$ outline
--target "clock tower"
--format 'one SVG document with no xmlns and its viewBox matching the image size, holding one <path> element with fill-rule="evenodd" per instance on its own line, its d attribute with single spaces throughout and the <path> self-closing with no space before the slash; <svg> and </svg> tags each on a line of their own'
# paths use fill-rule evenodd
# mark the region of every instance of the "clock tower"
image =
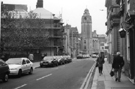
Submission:
<svg viewBox="0 0 135 89">
<path fill-rule="evenodd" d="M 92 52 L 92 22 L 90 14 L 88 9 L 86 9 L 85 8 L 84 13 L 81 19 L 81 40 L 82 44 L 81 45 L 81 49 L 84 53 L 91 54 Z"/>
</svg>

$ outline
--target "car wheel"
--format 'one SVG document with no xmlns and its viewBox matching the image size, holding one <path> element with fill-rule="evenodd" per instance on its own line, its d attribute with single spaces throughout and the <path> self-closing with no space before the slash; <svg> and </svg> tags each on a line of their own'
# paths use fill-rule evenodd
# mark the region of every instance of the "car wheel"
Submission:
<svg viewBox="0 0 135 89">
<path fill-rule="evenodd" d="M 40 67 L 43 67 L 43 65 L 40 65 Z"/>
<path fill-rule="evenodd" d="M 7 82 L 8 80 L 9 75 L 7 74 L 5 74 L 2 80 L 3 82 Z"/>
<path fill-rule="evenodd" d="M 22 70 L 19 70 L 18 75 L 18 77 L 21 77 L 22 73 Z"/>
<path fill-rule="evenodd" d="M 33 68 L 31 68 L 29 72 L 29 74 L 32 74 L 33 72 Z"/>
</svg>

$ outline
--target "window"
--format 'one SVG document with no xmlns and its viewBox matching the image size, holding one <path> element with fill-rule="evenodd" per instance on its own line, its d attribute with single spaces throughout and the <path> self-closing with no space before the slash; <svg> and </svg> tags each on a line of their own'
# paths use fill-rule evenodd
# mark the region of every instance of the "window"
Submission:
<svg viewBox="0 0 135 89">
<path fill-rule="evenodd" d="M 3 63 L 4 62 L 0 61 L 0 65 L 3 65 Z"/>
<path fill-rule="evenodd" d="M 87 17 L 84 17 L 84 20 L 87 20 Z"/>
<path fill-rule="evenodd" d="M 4 64 L 5 64 L 3 60 L 0 60 L 0 66 Z"/>
<path fill-rule="evenodd" d="M 26 61 L 24 60 L 23 59 L 22 64 L 26 64 Z"/>
<path fill-rule="evenodd" d="M 26 62 L 28 64 L 31 62 L 27 59 Z"/>
<path fill-rule="evenodd" d="M 86 40 L 84 40 L 84 43 L 86 43 Z"/>
<path fill-rule="evenodd" d="M 86 50 L 86 46 L 84 46 L 85 51 Z"/>
</svg>

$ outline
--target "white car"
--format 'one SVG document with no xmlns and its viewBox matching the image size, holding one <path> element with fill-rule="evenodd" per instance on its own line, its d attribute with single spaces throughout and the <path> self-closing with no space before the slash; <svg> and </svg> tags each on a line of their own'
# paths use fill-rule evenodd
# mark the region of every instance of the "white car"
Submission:
<svg viewBox="0 0 135 89">
<path fill-rule="evenodd" d="M 92 54 L 92 58 L 97 58 L 98 56 L 96 54 Z"/>
<path fill-rule="evenodd" d="M 27 58 L 11 58 L 6 61 L 6 62 L 8 65 L 10 70 L 10 74 L 8 75 L 18 75 L 18 77 L 21 77 L 22 73 L 27 73 L 32 74 L 33 72 L 34 67 L 33 69 L 33 63 Z"/>
</svg>

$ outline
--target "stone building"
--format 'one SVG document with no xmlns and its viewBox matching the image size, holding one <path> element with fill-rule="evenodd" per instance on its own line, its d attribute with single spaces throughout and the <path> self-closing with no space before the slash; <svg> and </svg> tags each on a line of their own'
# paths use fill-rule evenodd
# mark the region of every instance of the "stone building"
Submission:
<svg viewBox="0 0 135 89">
<path fill-rule="evenodd" d="M 99 53 L 100 49 L 99 51 L 100 47 L 100 45 L 98 35 L 96 32 L 96 30 L 94 30 L 92 34 L 92 39 L 93 43 L 92 46 L 93 50 L 92 48 L 92 53 Z"/>
<path fill-rule="evenodd" d="M 92 20 L 88 9 L 85 9 L 83 15 L 81 19 L 81 38 L 82 44 L 81 49 L 83 53 L 90 54 L 92 53 Z"/>
<path fill-rule="evenodd" d="M 66 31 L 64 31 L 66 35 L 65 36 L 65 43 L 64 47 L 65 49 L 65 53 L 71 55 L 72 57 L 76 57 L 79 53 L 80 49 L 79 51 L 79 44 L 80 46 L 79 41 L 79 35 L 77 27 L 70 27 L 72 26 L 67 24 L 66 23 L 65 28 L 64 30 Z"/>
<path fill-rule="evenodd" d="M 106 21 L 107 29 L 108 40 L 109 48 L 109 54 L 108 58 L 110 62 L 110 64 L 113 58 L 112 54 L 113 54 L 119 50 L 124 58 L 125 62 L 124 70 L 123 70 L 127 76 L 135 82 L 135 54 L 134 56 L 135 50 L 135 30 L 134 32 L 135 26 L 135 8 L 135 0 L 106 0 L 106 4 L 105 5 L 107 8 L 107 23 Z"/>
</svg>

